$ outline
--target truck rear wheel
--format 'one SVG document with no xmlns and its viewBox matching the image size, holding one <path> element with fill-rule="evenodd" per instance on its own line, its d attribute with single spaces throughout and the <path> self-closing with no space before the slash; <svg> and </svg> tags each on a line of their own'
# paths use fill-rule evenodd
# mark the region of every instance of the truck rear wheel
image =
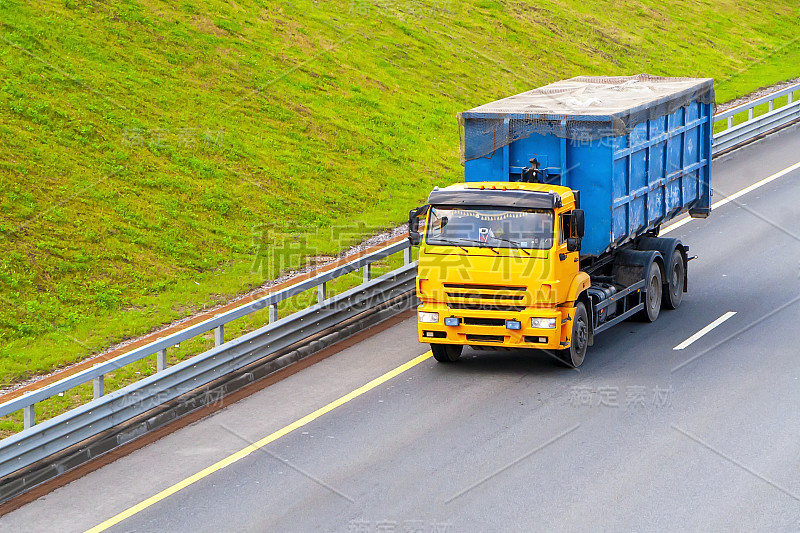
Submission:
<svg viewBox="0 0 800 533">
<path fill-rule="evenodd" d="M 663 296 L 662 302 L 664 307 L 670 309 L 677 309 L 682 301 L 682 297 L 686 270 L 686 265 L 683 258 L 683 254 L 677 248 L 672 255 L 667 272 L 667 282 L 666 291 Z"/>
<path fill-rule="evenodd" d="M 572 323 L 572 331 L 570 341 L 570 347 L 556 352 L 558 359 L 571 368 L 577 368 L 583 363 L 588 345 L 589 332 L 588 317 L 585 306 L 582 302 L 577 302 Z"/>
<path fill-rule="evenodd" d="M 459 345 L 431 344 L 431 349 L 434 358 L 437 362 L 446 363 L 456 362 L 459 359 L 463 349 L 463 346 Z"/>
<path fill-rule="evenodd" d="M 658 317 L 662 300 L 662 277 L 661 270 L 657 262 L 653 261 L 650 265 L 645 280 L 645 291 L 644 310 L 637 314 L 637 317 L 644 321 L 654 322 Z"/>
</svg>

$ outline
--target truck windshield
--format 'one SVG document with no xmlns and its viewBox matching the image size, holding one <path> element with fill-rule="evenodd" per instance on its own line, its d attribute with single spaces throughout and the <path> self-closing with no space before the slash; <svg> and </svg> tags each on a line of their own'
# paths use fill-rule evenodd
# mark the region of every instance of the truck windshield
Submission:
<svg viewBox="0 0 800 533">
<path fill-rule="evenodd" d="M 552 247 L 554 234 L 553 212 L 549 210 L 533 209 L 487 208 L 463 208 L 431 207 L 426 236 L 427 244 L 469 247 L 516 248 L 531 249 L 548 249 Z"/>
</svg>

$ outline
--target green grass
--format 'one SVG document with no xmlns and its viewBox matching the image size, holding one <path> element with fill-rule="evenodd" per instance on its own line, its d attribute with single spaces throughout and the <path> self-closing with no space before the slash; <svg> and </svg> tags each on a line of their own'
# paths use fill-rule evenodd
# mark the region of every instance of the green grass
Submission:
<svg viewBox="0 0 800 533">
<path fill-rule="evenodd" d="M 87 383 L 74 388 L 60 395 L 38 403 L 34 406 L 36 423 L 40 423 L 89 401 L 93 398 L 93 384 Z M 156 372 L 156 360 L 154 355 L 104 375 L 104 393 L 109 394 Z M 210 349 L 214 346 L 213 330 L 204 335 L 193 338 L 167 350 L 167 361 L 170 366 Z M 268 322 L 268 309 L 263 309 L 228 323 L 225 327 L 225 339 L 230 340 L 259 328 Z M 318 303 L 318 294 L 315 288 L 278 303 L 278 318 L 282 318 L 292 313 Z M 327 285 L 327 294 L 329 298 L 341 293 L 362 283 L 362 271 L 357 271 L 332 280 Z M 0 418 L 0 439 L 20 431 L 24 428 L 23 415 L 21 411 Z M 372 264 L 371 275 L 373 279 L 401 266 L 403 262 L 403 251 Z M 416 260 L 418 250 L 413 250 L 412 259 Z"/>
<path fill-rule="evenodd" d="M 800 42 L 784 46 L 797 36 L 800 19 L 795 1 L 642 1 L 637 3 L 560 1 L 317 2 L 159 2 L 155 0 L 27 2 L 0 0 L 0 361 L 0 385 L 75 362 L 111 344 L 237 295 L 316 254 L 334 254 L 367 235 L 402 222 L 433 186 L 459 181 L 461 174 L 455 113 L 494 99 L 577 74 L 655 74 L 715 77 L 719 102 L 800 74 Z"/>
</svg>

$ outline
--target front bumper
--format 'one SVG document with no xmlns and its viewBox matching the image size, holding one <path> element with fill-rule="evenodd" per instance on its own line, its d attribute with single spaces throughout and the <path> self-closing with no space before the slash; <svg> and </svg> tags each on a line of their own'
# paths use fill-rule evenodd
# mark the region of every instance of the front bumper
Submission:
<svg viewBox="0 0 800 533">
<path fill-rule="evenodd" d="M 418 323 L 418 338 L 420 342 L 427 343 L 486 346 L 513 348 L 527 348 L 556 350 L 569 347 L 568 335 L 571 331 L 574 308 L 542 309 L 531 308 L 520 312 L 457 310 L 452 310 L 445 304 L 437 304 L 425 303 L 417 310 L 440 313 L 438 323 Z M 555 329 L 531 328 L 531 317 L 556 318 L 556 325 Z M 521 324 L 521 330 L 510 330 L 505 327 L 505 320 L 518 320 Z M 445 326 L 443 320 L 448 317 L 460 318 L 458 326 Z"/>
</svg>

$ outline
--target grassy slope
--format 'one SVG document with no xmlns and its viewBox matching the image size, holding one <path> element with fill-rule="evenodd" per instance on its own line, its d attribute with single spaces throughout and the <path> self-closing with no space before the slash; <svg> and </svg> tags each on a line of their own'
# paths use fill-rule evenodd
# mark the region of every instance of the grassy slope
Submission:
<svg viewBox="0 0 800 533">
<path fill-rule="evenodd" d="M 451 2 L 216 1 L 177 5 L 151 0 L 88 2 L 73 0 L 32 4 L 16 0 L 0 0 L 0 355 L 0 384 L 47 370 L 252 287 L 310 254 L 334 253 L 365 234 L 401 222 L 432 186 L 460 180 L 455 112 L 561 78 L 582 74 L 653 74 L 715 77 L 720 102 L 800 73 L 800 43 L 779 49 L 797 35 L 799 18 L 795 1 L 644 1 L 621 4 L 615 1 Z"/>
</svg>

